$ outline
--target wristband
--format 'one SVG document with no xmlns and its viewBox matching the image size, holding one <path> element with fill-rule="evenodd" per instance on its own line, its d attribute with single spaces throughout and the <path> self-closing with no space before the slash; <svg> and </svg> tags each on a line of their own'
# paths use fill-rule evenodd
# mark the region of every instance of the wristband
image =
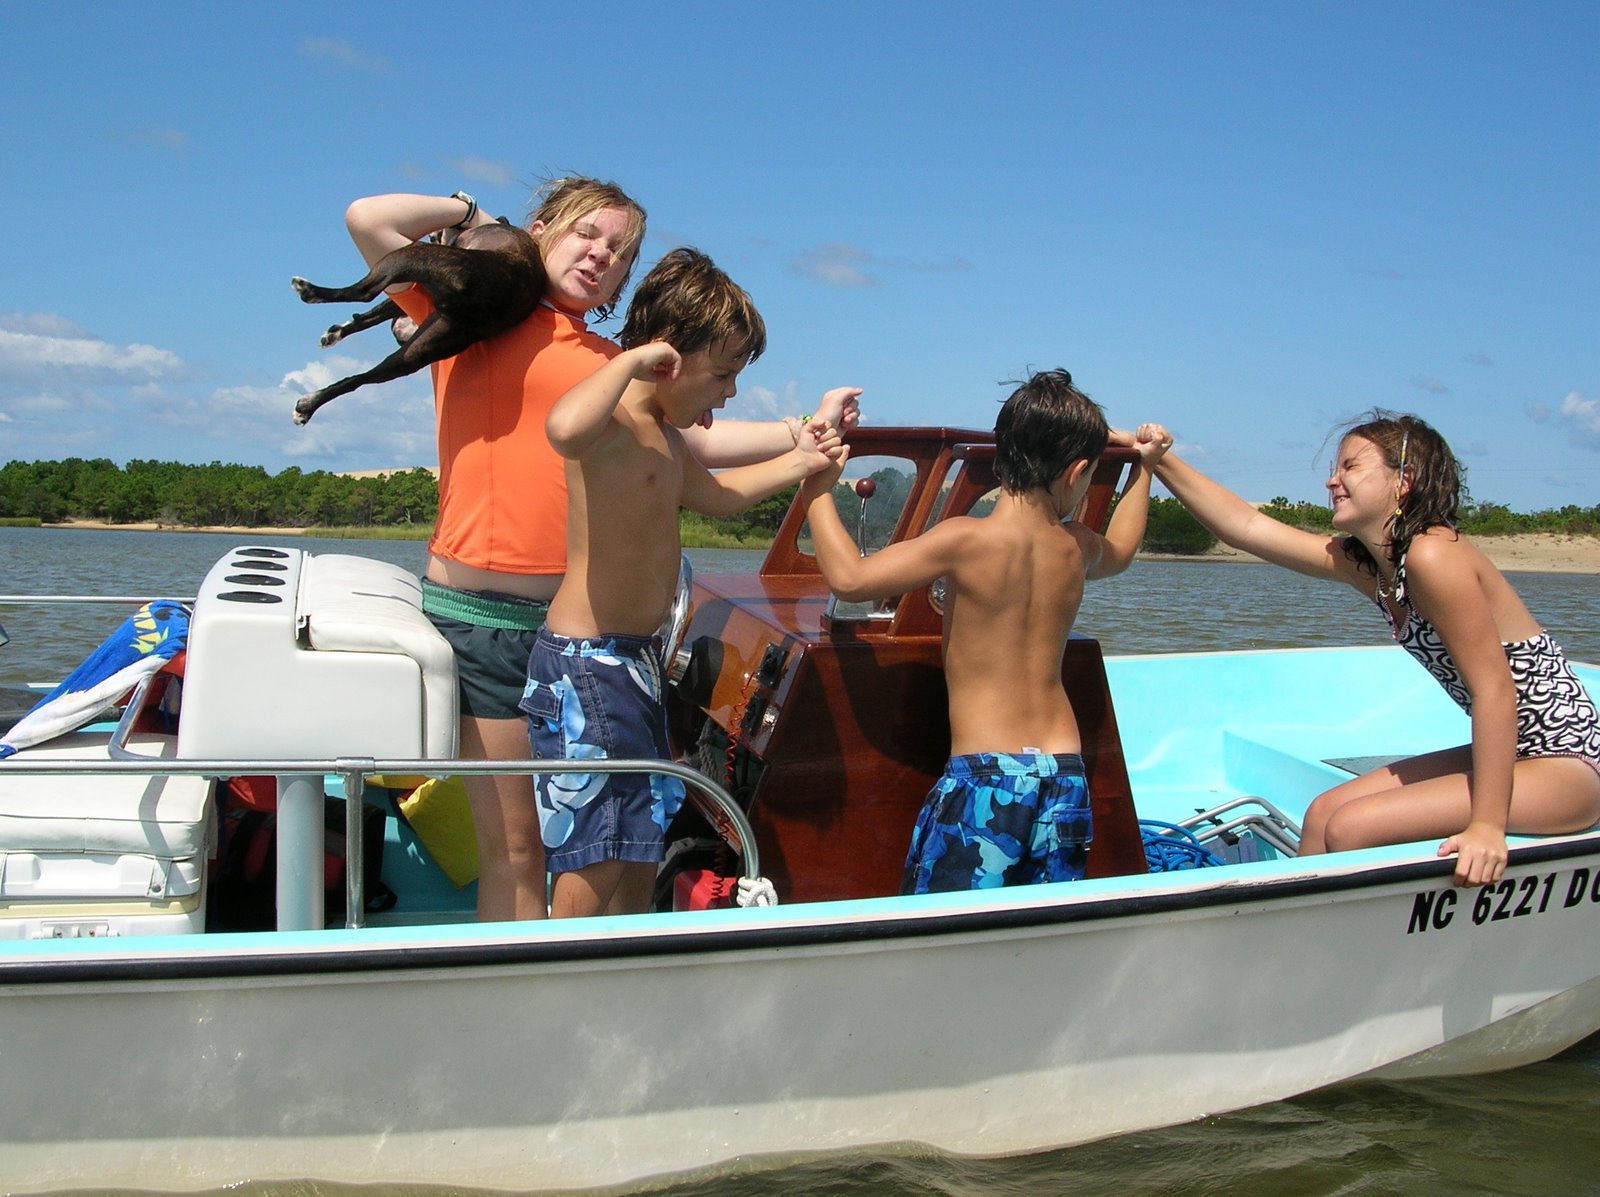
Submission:
<svg viewBox="0 0 1600 1197">
<path fill-rule="evenodd" d="M 473 196 L 458 190 L 449 197 L 467 203 L 468 210 L 464 218 L 459 222 L 451 227 L 458 229 L 465 229 L 478 213 L 478 204 Z"/>
</svg>

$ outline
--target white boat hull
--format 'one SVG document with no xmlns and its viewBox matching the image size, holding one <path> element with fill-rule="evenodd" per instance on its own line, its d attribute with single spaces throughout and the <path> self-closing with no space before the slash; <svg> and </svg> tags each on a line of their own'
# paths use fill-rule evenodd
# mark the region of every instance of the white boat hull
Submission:
<svg viewBox="0 0 1600 1197">
<path fill-rule="evenodd" d="M 45 944 L 1 969 L 0 1087 L 29 1097 L 0 1108 L 0 1173 L 12 1193 L 91 1187 L 213 1188 L 247 1179 L 551 1188 L 618 1184 L 763 1157 L 923 1143 L 954 1154 L 1004 1154 L 1057 1147 L 1280 1099 L 1352 1078 L 1470 1072 L 1544 1058 L 1600 1027 L 1600 836 L 1519 848 L 1504 891 L 1453 891 L 1444 862 L 1382 849 L 1320 871 L 1297 861 L 1018 891 L 596 921 L 587 927 L 447 928 L 190 939 Z"/>
</svg>

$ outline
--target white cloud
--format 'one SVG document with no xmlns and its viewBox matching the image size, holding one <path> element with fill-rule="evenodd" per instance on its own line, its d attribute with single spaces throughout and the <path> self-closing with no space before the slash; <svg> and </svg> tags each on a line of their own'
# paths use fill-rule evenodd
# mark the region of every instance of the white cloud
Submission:
<svg viewBox="0 0 1600 1197">
<path fill-rule="evenodd" d="M 792 259 L 790 267 L 792 272 L 813 278 L 832 286 L 849 288 L 877 286 L 879 282 L 877 278 L 865 272 L 861 267 L 871 262 L 871 257 L 865 250 L 841 243 L 830 243 L 805 252 Z"/>
<path fill-rule="evenodd" d="M 468 156 L 453 158 L 448 160 L 457 173 L 466 181 L 500 187 L 505 187 L 511 185 L 513 178 L 512 170 L 507 164 L 478 157 Z"/>
<path fill-rule="evenodd" d="M 176 154 L 182 154 L 187 151 L 189 144 L 189 137 L 186 132 L 168 127 L 151 125 L 144 125 L 133 131 L 133 138 L 139 143 Z"/>
<path fill-rule="evenodd" d="M 387 61 L 380 56 L 372 55 L 359 50 L 346 40 L 338 38 L 308 37 L 300 41 L 300 52 L 307 57 L 328 59 L 339 65 L 371 73 L 384 73 L 388 68 Z"/>
<path fill-rule="evenodd" d="M 341 378 L 367 370 L 376 363 L 341 355 L 331 355 L 309 361 L 303 368 L 285 374 L 279 387 L 293 390 L 298 395 L 320 389 Z"/>
<path fill-rule="evenodd" d="M 728 404 L 723 413 L 726 419 L 765 421 L 777 420 L 786 414 L 800 414 L 793 404 L 793 397 L 797 389 L 796 384 L 791 381 L 785 389 L 785 400 L 781 406 L 778 394 L 769 388 L 758 386 L 743 387 Z"/>
<path fill-rule="evenodd" d="M 881 280 L 873 271 L 893 273 L 925 273 L 934 274 L 957 273 L 971 270 L 971 263 L 961 258 L 917 261 L 880 258 L 860 247 L 834 241 L 793 256 L 789 266 L 791 272 L 807 276 L 832 286 L 849 288 L 878 286 Z"/>
<path fill-rule="evenodd" d="M 1560 409 L 1560 419 L 1572 429 L 1578 443 L 1588 448 L 1600 450 L 1600 401 L 1584 398 L 1574 391 L 1565 396 Z"/>
<path fill-rule="evenodd" d="M 53 325 L 51 317 L 40 317 L 37 322 L 53 331 L 16 331 L 0 327 L 0 378 L 67 374 L 99 376 L 141 376 L 145 378 L 175 377 L 183 372 L 183 360 L 169 351 L 146 345 L 116 346 L 88 335 L 63 321 Z"/>
<path fill-rule="evenodd" d="M 89 335 L 84 329 L 63 317 L 53 313 L 0 313 L 0 330 L 68 338 L 88 339 Z"/>
</svg>

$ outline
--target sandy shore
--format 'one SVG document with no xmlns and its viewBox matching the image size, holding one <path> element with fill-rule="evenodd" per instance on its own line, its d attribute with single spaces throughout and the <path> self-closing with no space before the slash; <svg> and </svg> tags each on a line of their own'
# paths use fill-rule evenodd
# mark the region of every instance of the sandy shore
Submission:
<svg viewBox="0 0 1600 1197">
<path fill-rule="evenodd" d="M 1539 533 L 1491 537 L 1474 537 L 1473 541 L 1498 568 L 1505 571 L 1586 574 L 1600 574 L 1600 537 Z M 1143 559 L 1173 561 L 1230 561 L 1244 563 L 1260 563 L 1258 558 L 1222 545 L 1204 555 L 1140 554 Z"/>
<path fill-rule="evenodd" d="M 1600 574 L 1600 536 L 1577 536 L 1543 533 L 1496 537 L 1478 537 L 1473 540 L 1500 569 L 1508 571 L 1586 574 Z M 316 535 L 316 529 L 227 527 L 181 528 L 146 523 L 115 525 L 100 522 L 76 520 L 47 526 L 55 528 L 134 531 L 205 532 L 250 535 Z M 1259 563 L 1258 558 L 1219 545 L 1214 551 L 1198 555 L 1140 554 L 1145 560 Z"/>
</svg>

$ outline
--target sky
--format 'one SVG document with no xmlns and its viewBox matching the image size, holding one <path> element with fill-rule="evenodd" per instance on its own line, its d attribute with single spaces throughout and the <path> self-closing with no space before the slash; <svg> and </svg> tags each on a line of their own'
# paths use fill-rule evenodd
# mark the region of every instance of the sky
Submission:
<svg viewBox="0 0 1600 1197">
<path fill-rule="evenodd" d="M 473 193 L 488 212 L 521 220 L 540 181 L 573 172 L 616 180 L 650 212 L 640 271 L 676 244 L 702 248 L 750 292 L 768 322 L 769 351 L 745 370 L 728 414 L 754 418 L 809 412 L 828 387 L 860 385 L 868 423 L 991 428 L 999 403 L 1028 371 L 1064 366 L 1119 426 L 1165 422 L 1189 460 L 1249 499 L 1321 500 L 1332 428 L 1375 406 L 1417 413 L 1437 425 L 1462 459 L 1473 498 L 1526 511 L 1600 504 L 1600 4 L 1272 0 L 1264 2 L 674 2 L 342 5 L 285 0 L 269 5 L 0 2 L 0 462 L 105 457 L 362 471 L 436 464 L 427 373 L 341 397 L 302 429 L 290 421 L 297 395 L 387 355 L 382 327 L 323 351 L 317 336 L 352 309 L 302 305 L 290 276 L 343 286 L 365 272 L 341 222 L 351 199 L 384 192 Z"/>
</svg>

